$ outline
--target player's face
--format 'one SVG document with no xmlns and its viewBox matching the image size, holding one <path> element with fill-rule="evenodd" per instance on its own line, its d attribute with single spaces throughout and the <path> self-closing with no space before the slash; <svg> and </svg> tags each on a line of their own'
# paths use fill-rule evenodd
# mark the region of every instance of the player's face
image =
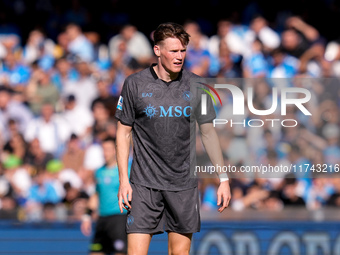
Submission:
<svg viewBox="0 0 340 255">
<path fill-rule="evenodd" d="M 183 66 L 185 57 L 186 55 L 186 46 L 183 45 L 179 39 L 175 38 L 167 38 L 158 45 L 155 45 L 154 49 L 156 56 L 160 57 L 161 64 L 166 71 L 170 73 L 176 73 L 180 72 Z"/>
</svg>

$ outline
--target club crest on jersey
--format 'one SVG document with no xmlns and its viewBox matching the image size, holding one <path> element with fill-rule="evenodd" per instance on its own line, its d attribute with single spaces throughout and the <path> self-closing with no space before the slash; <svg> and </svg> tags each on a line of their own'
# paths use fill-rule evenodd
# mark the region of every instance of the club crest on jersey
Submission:
<svg viewBox="0 0 340 255">
<path fill-rule="evenodd" d="M 121 96 L 120 96 L 118 101 L 117 108 L 117 109 L 122 110 L 123 101 L 123 97 Z"/>
<path fill-rule="evenodd" d="M 183 99 L 187 101 L 191 101 L 191 100 L 193 96 L 191 92 L 189 91 L 184 91 L 183 96 L 182 94 Z"/>
</svg>

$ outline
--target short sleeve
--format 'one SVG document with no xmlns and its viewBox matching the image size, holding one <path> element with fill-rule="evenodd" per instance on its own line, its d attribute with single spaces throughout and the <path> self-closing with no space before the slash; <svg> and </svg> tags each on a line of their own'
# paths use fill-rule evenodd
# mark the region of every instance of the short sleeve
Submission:
<svg viewBox="0 0 340 255">
<path fill-rule="evenodd" d="M 135 120 L 134 99 L 132 91 L 132 84 L 130 80 L 131 79 L 126 79 L 124 83 L 122 91 L 118 101 L 117 108 L 115 115 L 115 116 L 121 123 L 125 125 L 132 126 Z"/>
</svg>

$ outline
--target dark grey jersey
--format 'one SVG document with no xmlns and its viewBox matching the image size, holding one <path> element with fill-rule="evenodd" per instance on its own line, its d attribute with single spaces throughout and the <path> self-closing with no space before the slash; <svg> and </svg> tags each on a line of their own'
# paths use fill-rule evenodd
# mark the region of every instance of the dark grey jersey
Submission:
<svg viewBox="0 0 340 255">
<path fill-rule="evenodd" d="M 206 92 L 196 87 L 204 87 L 197 82 L 192 88 L 191 82 L 199 77 L 185 70 L 181 72 L 176 80 L 167 83 L 158 78 L 152 66 L 126 78 L 117 107 L 116 116 L 122 124 L 131 126 L 133 135 L 133 161 L 131 169 L 130 182 L 155 189 L 175 191 L 190 189 L 197 186 L 197 179 L 190 176 L 190 168 L 195 162 L 195 156 L 190 151 L 195 144 L 195 132 L 196 122 L 200 124 L 212 122 L 215 117 L 215 112 L 211 100 L 208 100 L 207 109 L 208 114 L 202 115 L 200 105 L 201 94 Z"/>
</svg>

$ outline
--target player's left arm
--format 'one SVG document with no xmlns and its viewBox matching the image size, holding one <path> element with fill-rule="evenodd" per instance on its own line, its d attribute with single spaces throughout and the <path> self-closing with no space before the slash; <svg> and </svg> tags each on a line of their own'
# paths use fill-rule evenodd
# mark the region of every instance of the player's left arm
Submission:
<svg viewBox="0 0 340 255">
<path fill-rule="evenodd" d="M 214 166 L 223 166 L 224 162 L 222 152 L 217 134 L 214 128 L 212 123 L 205 123 L 200 125 L 200 130 L 203 144 L 208 155 L 211 161 Z M 221 207 L 219 207 L 218 211 L 221 212 L 228 206 L 231 198 L 231 194 L 230 189 L 229 180 L 225 174 L 218 173 L 220 179 L 220 183 L 219 187 L 217 191 L 217 205 Z"/>
</svg>

